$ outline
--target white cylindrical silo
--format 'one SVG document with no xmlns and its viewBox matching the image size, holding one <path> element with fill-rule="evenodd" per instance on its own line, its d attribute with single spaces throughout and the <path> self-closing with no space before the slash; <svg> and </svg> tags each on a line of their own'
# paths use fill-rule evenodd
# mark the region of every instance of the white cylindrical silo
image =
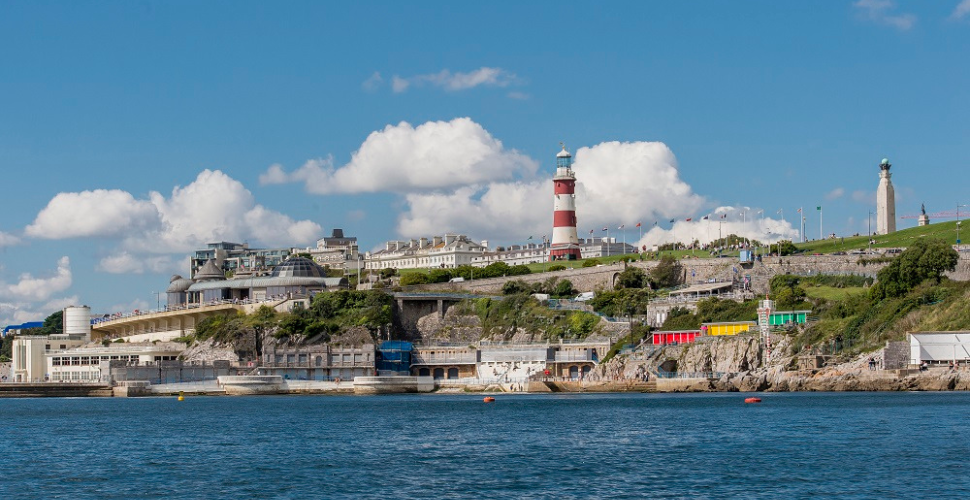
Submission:
<svg viewBox="0 0 970 500">
<path fill-rule="evenodd" d="M 90 340 L 91 336 L 91 315 L 89 306 L 71 306 L 64 309 L 63 314 L 63 325 L 64 333 L 70 335 L 78 335 L 83 336 L 86 340 Z"/>
</svg>

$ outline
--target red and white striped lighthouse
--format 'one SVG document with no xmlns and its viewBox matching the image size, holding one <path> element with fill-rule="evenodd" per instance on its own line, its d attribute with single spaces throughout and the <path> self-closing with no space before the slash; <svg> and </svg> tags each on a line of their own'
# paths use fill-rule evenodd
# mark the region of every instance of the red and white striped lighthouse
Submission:
<svg viewBox="0 0 970 500">
<path fill-rule="evenodd" d="M 562 151 L 557 154 L 557 170 L 554 180 L 554 223 L 549 256 L 549 260 L 576 260 L 581 258 L 577 229 L 577 220 L 575 210 L 575 177 L 572 167 L 572 157 L 563 144 Z"/>
</svg>

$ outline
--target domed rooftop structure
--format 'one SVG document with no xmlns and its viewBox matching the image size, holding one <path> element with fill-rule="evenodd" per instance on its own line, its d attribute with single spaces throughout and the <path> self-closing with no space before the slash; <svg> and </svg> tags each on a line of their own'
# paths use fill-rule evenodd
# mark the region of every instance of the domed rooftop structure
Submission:
<svg viewBox="0 0 970 500">
<path fill-rule="evenodd" d="M 194 280 L 184 278 L 177 274 L 172 276 L 170 280 L 170 284 L 165 293 L 176 293 L 183 292 L 187 291 L 190 286 L 194 283 Z"/>
<path fill-rule="evenodd" d="M 225 274 L 216 263 L 215 259 L 210 259 L 196 272 L 195 279 L 198 281 L 221 280 L 225 279 Z"/>
<path fill-rule="evenodd" d="M 295 277 L 318 278 L 327 278 L 326 270 L 312 260 L 304 257 L 291 257 L 275 267 L 270 276 L 273 277 Z"/>
</svg>

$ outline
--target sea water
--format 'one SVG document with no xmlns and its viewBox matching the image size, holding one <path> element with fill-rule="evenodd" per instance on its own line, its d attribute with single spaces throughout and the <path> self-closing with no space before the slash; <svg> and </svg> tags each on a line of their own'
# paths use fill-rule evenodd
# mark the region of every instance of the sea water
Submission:
<svg viewBox="0 0 970 500">
<path fill-rule="evenodd" d="M 970 393 L 764 393 L 760 404 L 744 404 L 745 393 L 701 394 L 497 395 L 495 403 L 484 403 L 480 395 L 186 397 L 181 403 L 174 397 L 155 398 L 1 399 L 0 498 L 41 499 L 375 498 L 388 499 L 435 498 L 966 498 L 970 491 Z"/>
</svg>

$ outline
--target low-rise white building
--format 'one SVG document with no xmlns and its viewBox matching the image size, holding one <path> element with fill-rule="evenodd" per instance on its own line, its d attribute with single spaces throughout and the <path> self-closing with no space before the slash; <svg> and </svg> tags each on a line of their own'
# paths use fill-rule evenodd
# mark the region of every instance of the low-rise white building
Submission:
<svg viewBox="0 0 970 500">
<path fill-rule="evenodd" d="M 172 342 L 114 343 L 106 345 L 91 344 L 71 349 L 57 349 L 46 353 L 46 368 L 50 382 L 71 382 L 92 383 L 109 381 L 109 367 L 111 362 L 118 362 L 131 366 L 144 366 L 177 359 L 187 346 L 183 343 Z"/>
<path fill-rule="evenodd" d="M 476 267 L 485 267 L 492 263 L 503 262 L 510 266 L 540 263 L 548 261 L 548 254 L 549 250 L 545 245 L 539 244 L 530 244 L 526 245 L 512 245 L 506 249 L 493 251 L 490 252 L 486 250 L 482 255 L 472 259 L 471 264 Z"/>
<path fill-rule="evenodd" d="M 487 242 L 480 244 L 469 239 L 466 235 L 448 234 L 440 237 L 413 239 L 406 241 L 388 241 L 384 249 L 365 254 L 365 268 L 369 270 L 378 270 L 391 268 L 398 269 L 441 268 L 454 268 L 464 265 L 471 265 L 473 258 L 482 256 L 486 250 Z"/>
<path fill-rule="evenodd" d="M 910 344 L 910 365 L 918 365 L 925 361 L 929 364 L 946 364 L 950 362 L 965 363 L 970 362 L 970 331 L 955 331 L 953 332 L 916 332 L 907 334 Z"/>
</svg>

